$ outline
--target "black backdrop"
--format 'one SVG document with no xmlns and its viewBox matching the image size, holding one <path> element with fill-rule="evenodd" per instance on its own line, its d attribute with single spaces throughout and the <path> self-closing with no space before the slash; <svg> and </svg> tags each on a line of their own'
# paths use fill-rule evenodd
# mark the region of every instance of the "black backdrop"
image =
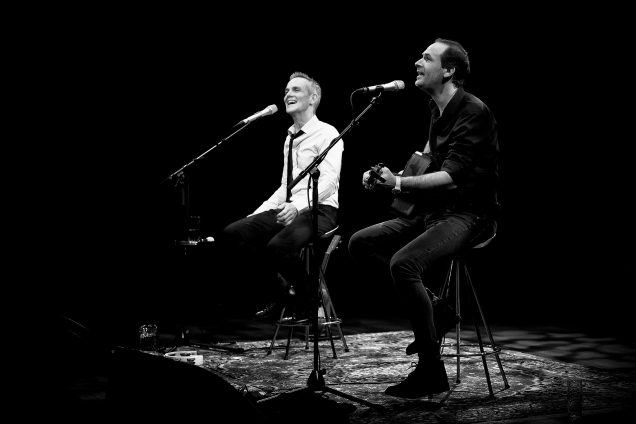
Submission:
<svg viewBox="0 0 636 424">
<path fill-rule="evenodd" d="M 436 36 L 459 40 L 470 53 L 473 72 L 465 88 L 489 104 L 500 124 L 503 215 L 498 240 L 476 266 L 488 306 L 502 322 L 574 324 L 611 331 L 622 330 L 629 302 L 626 290 L 633 283 L 631 206 L 627 148 L 617 104 L 604 96 L 608 81 L 618 77 L 609 73 L 607 34 L 596 25 L 607 18 L 586 12 L 542 10 L 467 11 L 451 18 L 451 11 L 348 12 L 335 9 L 320 12 L 294 9 L 210 12 L 157 10 L 86 13 L 82 18 L 53 20 L 31 34 L 25 75 L 37 94 L 36 111 L 42 162 L 31 165 L 37 193 L 33 198 L 36 224 L 48 242 L 37 268 L 57 277 L 47 304 L 89 322 L 130 328 L 159 311 L 165 316 L 205 320 L 218 300 L 218 286 L 243 285 L 247 294 L 251 283 L 221 272 L 214 248 L 191 263 L 174 260 L 169 246 L 180 223 L 178 190 L 164 178 L 230 134 L 233 124 L 273 103 L 280 112 L 255 122 L 216 149 L 189 171 L 191 215 L 201 215 L 203 235 L 214 236 L 228 223 L 249 213 L 273 191 L 281 177 L 283 136 L 291 122 L 282 105 L 284 87 L 292 71 L 304 71 L 321 82 L 324 94 L 317 116 L 343 130 L 371 99 L 367 94 L 350 97 L 353 89 L 402 79 L 407 89 L 385 95 L 346 136 L 340 194 L 342 234 L 346 241 L 352 232 L 385 216 L 387 201 L 364 192 L 360 185 L 361 174 L 379 160 L 398 170 L 413 150 L 423 147 L 428 126 L 428 97 L 414 88 L 415 62 Z M 396 309 L 385 300 L 390 287 L 370 284 L 361 279 L 342 248 L 331 269 L 330 284 L 339 296 L 338 309 L 342 315 L 361 307 Z"/>
</svg>

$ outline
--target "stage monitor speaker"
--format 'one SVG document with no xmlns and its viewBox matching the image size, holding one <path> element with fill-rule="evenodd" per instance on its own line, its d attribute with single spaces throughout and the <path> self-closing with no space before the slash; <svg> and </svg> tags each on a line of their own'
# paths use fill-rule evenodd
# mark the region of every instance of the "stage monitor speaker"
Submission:
<svg viewBox="0 0 636 424">
<path fill-rule="evenodd" d="M 133 417 L 145 420 L 151 419 L 155 422 L 167 422 L 175 419 L 194 418 L 204 418 L 206 423 L 223 422 L 257 422 L 262 422 L 264 417 L 260 413 L 254 400 L 243 394 L 221 377 L 202 367 L 132 349 L 118 347 L 112 350 L 106 396 L 109 414 L 114 414 L 112 418 L 121 419 Z"/>
</svg>

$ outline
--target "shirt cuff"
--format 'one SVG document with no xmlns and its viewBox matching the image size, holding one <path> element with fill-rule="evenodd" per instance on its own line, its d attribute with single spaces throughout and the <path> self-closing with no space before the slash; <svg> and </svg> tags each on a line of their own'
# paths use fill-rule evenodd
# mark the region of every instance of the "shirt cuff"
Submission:
<svg viewBox="0 0 636 424">
<path fill-rule="evenodd" d="M 395 187 L 392 189 L 393 193 L 400 193 L 401 191 L 401 176 L 397 175 L 395 177 Z"/>
</svg>

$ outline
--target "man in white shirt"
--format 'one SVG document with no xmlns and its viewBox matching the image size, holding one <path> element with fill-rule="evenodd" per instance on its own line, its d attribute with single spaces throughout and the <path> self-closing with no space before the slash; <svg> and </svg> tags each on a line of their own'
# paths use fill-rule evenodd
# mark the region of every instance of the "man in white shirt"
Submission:
<svg viewBox="0 0 636 424">
<path fill-rule="evenodd" d="M 300 250 L 312 240 L 312 198 L 311 179 L 309 173 L 288 191 L 288 185 L 319 155 L 324 151 L 339 134 L 333 126 L 319 120 L 316 113 L 321 97 L 321 86 L 305 73 L 295 72 L 290 77 L 285 89 L 284 100 L 286 112 L 293 118 L 293 125 L 289 127 L 283 150 L 284 162 L 280 187 L 251 214 L 228 225 L 224 230 L 219 241 L 237 249 L 240 253 L 239 263 L 244 262 L 246 267 L 251 265 L 252 255 L 265 255 L 262 262 L 270 267 L 262 272 L 266 277 L 259 281 L 272 285 L 270 302 L 255 315 L 261 317 L 275 313 L 287 299 L 282 296 L 290 291 L 279 283 L 280 276 L 294 285 L 296 310 L 293 319 L 298 322 L 309 319 L 309 277 L 300 258 Z M 320 172 L 318 183 L 318 237 L 337 226 L 338 194 L 344 140 L 340 139 L 328 152 L 318 167 Z"/>
</svg>

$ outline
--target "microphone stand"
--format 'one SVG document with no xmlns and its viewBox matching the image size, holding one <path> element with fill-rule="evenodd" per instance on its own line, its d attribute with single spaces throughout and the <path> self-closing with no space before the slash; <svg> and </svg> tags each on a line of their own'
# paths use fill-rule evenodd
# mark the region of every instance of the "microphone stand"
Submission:
<svg viewBox="0 0 636 424">
<path fill-rule="evenodd" d="M 242 130 L 248 126 L 252 121 L 248 121 L 231 134 L 224 138 L 207 150 L 187 163 L 164 179 L 162 180 L 162 184 L 170 180 L 175 180 L 175 187 L 179 186 L 181 189 L 181 204 L 183 208 L 184 217 L 183 222 L 183 231 L 182 236 L 187 235 L 189 229 L 188 225 L 190 221 L 189 188 L 187 176 L 185 171 L 203 157 Z M 175 244 L 181 246 L 187 246 L 196 245 L 199 240 L 190 240 L 190 238 L 186 236 L 182 241 L 175 241 Z"/>
<path fill-rule="evenodd" d="M 162 184 L 173 179 L 175 187 L 180 187 L 181 195 L 181 205 L 183 208 L 183 213 L 182 234 L 183 240 L 175 241 L 175 245 L 184 247 L 183 254 L 187 256 L 187 246 L 198 246 L 199 239 L 192 240 L 188 233 L 191 229 L 192 218 L 190 215 L 190 198 L 188 179 L 185 171 L 206 155 L 249 125 L 252 121 L 248 121 L 233 132 L 177 170 L 172 173 L 161 182 Z M 225 343 L 195 343 L 188 340 L 188 332 L 181 324 L 178 332 L 177 341 L 175 348 L 179 346 L 189 346 L 191 345 L 206 348 L 221 349 L 239 353 L 245 352 L 243 348 L 233 346 L 229 346 Z"/>
<path fill-rule="evenodd" d="M 376 409 L 383 409 L 384 407 L 336 390 L 325 385 L 324 377 L 326 370 L 321 368 L 319 345 L 319 337 L 318 304 L 320 297 L 320 283 L 319 279 L 320 265 L 315 255 L 315 249 L 318 245 L 318 181 L 320 173 L 318 167 L 329 151 L 357 122 L 373 105 L 377 104 L 382 93 L 381 92 L 372 99 L 370 103 L 336 138 L 331 141 L 330 145 L 307 166 L 290 184 L 290 189 L 296 185 L 309 173 L 312 179 L 312 241 L 314 249 L 310 249 L 310 279 L 312 286 L 310 290 L 310 301 L 313 306 L 311 313 L 313 337 L 313 368 L 307 381 L 307 387 L 296 391 L 308 390 L 314 392 L 318 391 L 331 393 Z"/>
</svg>

